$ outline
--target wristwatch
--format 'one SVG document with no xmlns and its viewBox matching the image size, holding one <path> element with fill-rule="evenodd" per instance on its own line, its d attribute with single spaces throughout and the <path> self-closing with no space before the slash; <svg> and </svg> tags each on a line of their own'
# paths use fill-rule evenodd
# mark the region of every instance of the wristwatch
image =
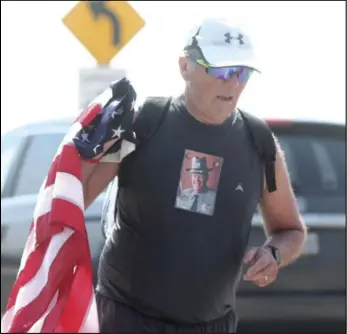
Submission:
<svg viewBox="0 0 347 334">
<path fill-rule="evenodd" d="M 281 261 L 279 249 L 274 246 L 270 245 L 266 245 L 266 249 L 267 247 L 271 252 L 271 253 L 273 256 L 278 266 L 280 265 Z"/>
</svg>

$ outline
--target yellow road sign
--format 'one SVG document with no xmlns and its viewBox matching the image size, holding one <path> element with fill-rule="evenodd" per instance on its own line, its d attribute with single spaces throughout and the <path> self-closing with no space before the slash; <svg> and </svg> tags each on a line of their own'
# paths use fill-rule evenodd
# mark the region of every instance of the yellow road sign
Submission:
<svg viewBox="0 0 347 334">
<path fill-rule="evenodd" d="M 112 59 L 133 37 L 144 26 L 145 22 L 131 6 L 127 1 L 81 1 L 63 18 L 63 22 L 67 27 L 80 41 L 93 56 L 97 60 L 99 64 L 104 65 L 108 64 Z"/>
</svg>

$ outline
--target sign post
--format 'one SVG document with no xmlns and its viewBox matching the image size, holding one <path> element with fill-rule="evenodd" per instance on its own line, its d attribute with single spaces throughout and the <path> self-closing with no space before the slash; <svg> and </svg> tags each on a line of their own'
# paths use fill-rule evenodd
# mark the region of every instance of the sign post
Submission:
<svg viewBox="0 0 347 334">
<path fill-rule="evenodd" d="M 101 91 L 103 91 L 111 81 L 116 80 L 125 75 L 125 71 L 113 69 L 109 67 L 109 63 L 134 36 L 139 31 L 144 27 L 145 22 L 131 6 L 127 1 L 80 1 L 63 19 L 64 24 L 86 48 L 96 60 L 99 66 L 93 69 L 82 69 L 80 73 L 79 106 L 83 107 Z M 97 78 L 94 83 L 92 78 Z"/>
<path fill-rule="evenodd" d="M 106 87 L 113 81 L 118 80 L 127 75 L 125 69 L 116 69 L 106 66 L 100 66 L 95 68 L 84 68 L 80 69 L 79 74 L 79 90 L 78 94 L 79 105 L 79 109 L 83 109 L 88 106 L 89 102 L 105 90 Z"/>
</svg>

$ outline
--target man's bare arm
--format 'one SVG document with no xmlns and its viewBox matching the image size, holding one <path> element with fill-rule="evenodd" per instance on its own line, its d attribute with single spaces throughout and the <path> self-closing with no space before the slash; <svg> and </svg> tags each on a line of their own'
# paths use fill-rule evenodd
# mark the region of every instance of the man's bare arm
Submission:
<svg viewBox="0 0 347 334">
<path fill-rule="evenodd" d="M 81 162 L 82 174 L 82 178 L 84 197 L 85 209 L 87 209 L 90 205 L 96 198 L 107 186 L 117 175 L 119 168 L 119 164 L 117 163 L 101 162 L 103 163 L 93 163 L 83 160 Z M 99 154 L 96 159 L 100 158 L 118 139 L 115 139 L 108 142 L 104 145 L 104 152 Z"/>
<path fill-rule="evenodd" d="M 277 190 L 271 193 L 266 188 L 260 203 L 260 210 L 264 220 L 266 233 L 268 237 L 264 245 L 271 244 L 279 249 L 281 258 L 281 267 L 289 264 L 294 261 L 300 256 L 306 237 L 306 229 L 298 210 L 294 194 L 292 189 L 289 175 L 286 164 L 284 155 L 278 142 L 276 139 L 277 154 L 275 167 Z"/>
<path fill-rule="evenodd" d="M 275 167 L 277 190 L 271 193 L 265 188 L 263 196 L 260 203 L 260 210 L 264 219 L 265 231 L 267 235 L 267 239 L 262 247 L 252 247 L 246 254 L 244 258 L 244 262 L 251 265 L 244 276 L 245 280 L 250 281 L 261 287 L 269 285 L 276 279 L 278 272 L 278 268 L 288 265 L 300 256 L 306 237 L 306 228 L 299 214 L 286 165 L 283 153 L 277 141 L 276 142 L 277 150 Z M 281 263 L 278 265 L 267 245 L 275 246 L 279 250 Z"/>
</svg>

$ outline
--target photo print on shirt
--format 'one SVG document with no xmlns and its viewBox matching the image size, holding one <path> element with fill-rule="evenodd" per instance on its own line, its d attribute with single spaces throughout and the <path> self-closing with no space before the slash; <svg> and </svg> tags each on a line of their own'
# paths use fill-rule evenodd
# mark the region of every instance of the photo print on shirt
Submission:
<svg viewBox="0 0 347 334">
<path fill-rule="evenodd" d="M 214 213 L 216 199 L 221 171 L 223 162 L 223 158 L 203 153 L 190 150 L 185 150 L 181 171 L 181 174 L 176 197 L 175 208 L 186 210 L 188 211 L 212 216 Z"/>
</svg>

